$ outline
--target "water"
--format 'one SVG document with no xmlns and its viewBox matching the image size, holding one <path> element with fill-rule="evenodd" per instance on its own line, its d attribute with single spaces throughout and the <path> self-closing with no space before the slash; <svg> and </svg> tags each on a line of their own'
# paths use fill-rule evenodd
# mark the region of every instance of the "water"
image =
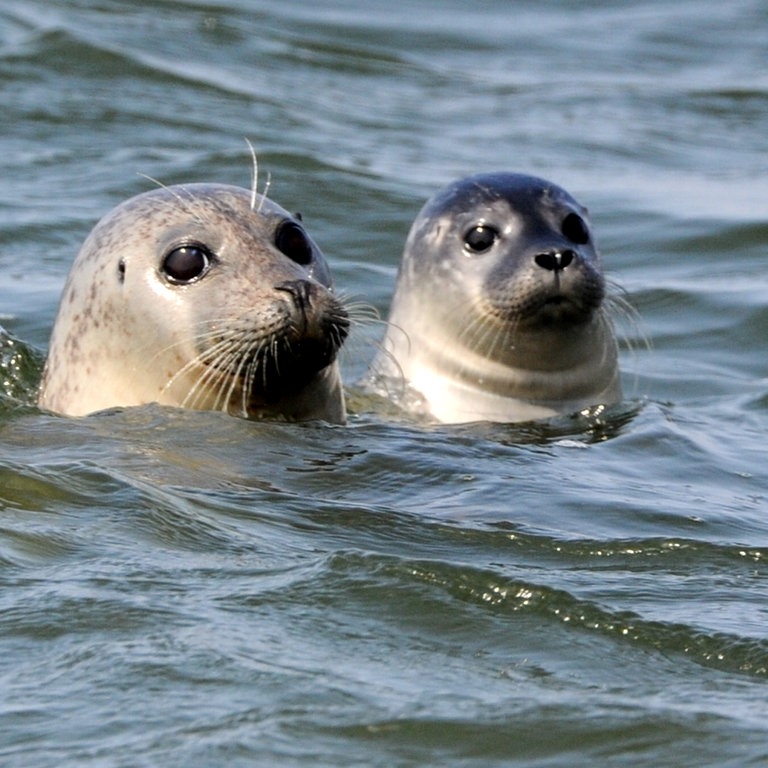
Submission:
<svg viewBox="0 0 768 768">
<path fill-rule="evenodd" d="M 0 762 L 4 766 L 575 766 L 754 766 L 768 764 L 768 514 L 765 436 L 768 425 L 768 253 L 768 11 L 759 0 L 608 3 L 424 2 L 415 10 L 364 2 L 154 2 L 6 0 L 0 13 L 0 84 L 4 104 L 0 151 L 0 322 L 7 330 L 0 353 Z M 271 197 L 303 218 L 330 260 L 339 288 L 386 311 L 406 230 L 426 197 L 466 173 L 504 169 L 549 176 L 589 206 L 609 273 L 641 315 L 640 325 L 623 324 L 626 402 L 601 417 L 530 425 L 478 425 L 424 428 L 376 410 L 351 387 L 349 426 L 254 424 L 216 414 L 167 411 L 153 406 L 76 420 L 44 415 L 30 404 L 63 280 L 78 247 L 97 217 L 158 180 L 251 183 L 246 137 L 255 145 Z M 363 372 L 382 328 L 358 327 L 342 361 L 349 383 Z"/>
</svg>

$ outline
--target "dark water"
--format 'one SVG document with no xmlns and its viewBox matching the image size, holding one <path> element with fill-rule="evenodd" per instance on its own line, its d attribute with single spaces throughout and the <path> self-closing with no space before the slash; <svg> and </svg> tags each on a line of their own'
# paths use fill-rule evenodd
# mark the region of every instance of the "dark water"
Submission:
<svg viewBox="0 0 768 768">
<path fill-rule="evenodd" d="M 734 766 L 768 766 L 768 474 L 765 441 L 768 418 L 768 10 L 763 2 L 509 3 L 425 2 L 416 7 L 357 2 L 153 2 L 6 0 L 0 10 L 0 174 L 0 321 L 7 331 L 0 352 L 0 762 L 5 766 Z M 66 271 L 91 225 L 113 205 L 161 180 L 251 183 L 246 137 L 255 145 L 274 200 L 304 214 L 305 223 L 330 259 L 339 288 L 386 311 L 406 229 L 425 199 L 449 180 L 481 170 L 517 170 L 552 178 L 589 206 L 612 280 L 623 287 L 642 321 L 623 324 L 626 403 L 596 419 L 563 418 L 548 424 L 422 428 L 376 411 L 352 389 L 349 426 L 254 424 L 220 415 L 142 408 L 75 420 L 45 415 L 29 405 Z M 350 383 L 363 372 L 382 327 L 358 327 L 342 361 Z"/>
</svg>

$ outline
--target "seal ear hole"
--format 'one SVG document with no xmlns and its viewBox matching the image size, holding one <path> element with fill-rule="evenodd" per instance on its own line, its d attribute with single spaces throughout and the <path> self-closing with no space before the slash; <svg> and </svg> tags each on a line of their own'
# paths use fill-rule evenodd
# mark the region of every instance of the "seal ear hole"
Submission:
<svg viewBox="0 0 768 768">
<path fill-rule="evenodd" d="M 586 223 L 582 217 L 575 213 L 570 213 L 562 220 L 561 229 L 562 234 L 572 242 L 581 245 L 588 243 L 590 238 L 589 229 Z"/>
<path fill-rule="evenodd" d="M 172 284 L 188 284 L 200 278 L 208 271 L 213 260 L 211 252 L 205 247 L 201 245 L 182 245 L 174 248 L 167 253 L 161 265 L 161 271 Z"/>
<path fill-rule="evenodd" d="M 125 260 L 121 259 L 118 264 L 118 279 L 121 284 L 124 282 L 125 278 L 126 267 Z"/>
<path fill-rule="evenodd" d="M 480 224 L 470 229 L 465 233 L 464 238 L 465 249 L 473 253 L 483 253 L 489 250 L 495 244 L 499 237 L 499 231 L 492 226 Z"/>
<path fill-rule="evenodd" d="M 307 265 L 311 263 L 313 256 L 313 249 L 308 237 L 302 228 L 296 223 L 292 221 L 285 221 L 278 229 L 275 236 L 275 245 L 281 252 L 293 261 L 300 265 Z"/>
</svg>

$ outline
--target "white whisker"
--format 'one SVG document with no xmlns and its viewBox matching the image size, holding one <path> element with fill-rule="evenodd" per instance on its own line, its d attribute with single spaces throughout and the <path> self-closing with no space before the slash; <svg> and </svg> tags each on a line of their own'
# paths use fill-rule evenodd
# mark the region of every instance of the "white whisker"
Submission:
<svg viewBox="0 0 768 768">
<path fill-rule="evenodd" d="M 147 180 L 154 184 L 158 187 L 162 189 L 168 189 L 167 185 L 153 177 L 148 175 L 141 172 L 136 173 L 138 176 Z"/>
<path fill-rule="evenodd" d="M 264 188 L 259 206 L 256 213 L 261 213 L 264 204 L 267 199 L 267 195 L 271 184 L 271 172 L 267 172 L 267 179 Z"/>
<path fill-rule="evenodd" d="M 245 140 L 250 152 L 252 160 L 251 194 L 250 203 L 250 210 L 255 211 L 258 183 L 258 161 L 255 149 L 250 141 L 246 136 Z"/>
</svg>

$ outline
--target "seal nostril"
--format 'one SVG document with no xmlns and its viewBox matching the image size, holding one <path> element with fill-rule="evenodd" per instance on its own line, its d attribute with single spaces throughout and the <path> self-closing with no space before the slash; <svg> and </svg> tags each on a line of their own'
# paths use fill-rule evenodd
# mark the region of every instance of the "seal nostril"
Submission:
<svg viewBox="0 0 768 768">
<path fill-rule="evenodd" d="M 311 282 L 304 280 L 295 280 L 291 281 L 287 281 L 274 286 L 276 290 L 284 291 L 290 294 L 297 308 L 303 312 L 307 310 L 311 304 Z"/>
<path fill-rule="evenodd" d="M 540 267 L 544 269 L 550 270 L 554 270 L 556 266 L 554 254 L 550 253 L 540 253 L 542 254 L 537 254 L 534 258 L 535 263 Z"/>
<path fill-rule="evenodd" d="M 551 271 L 562 271 L 572 263 L 575 253 L 571 250 L 564 250 L 562 251 L 556 251 L 537 254 L 534 258 L 535 263 L 542 268 Z"/>
</svg>

